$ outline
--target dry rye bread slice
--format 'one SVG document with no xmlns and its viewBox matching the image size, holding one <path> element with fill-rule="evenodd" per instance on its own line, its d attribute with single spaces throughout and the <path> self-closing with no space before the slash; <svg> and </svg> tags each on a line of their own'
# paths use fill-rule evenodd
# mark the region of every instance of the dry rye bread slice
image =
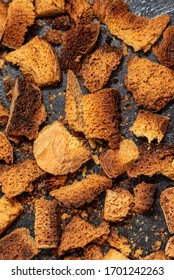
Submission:
<svg viewBox="0 0 174 280">
<path fill-rule="evenodd" d="M 2 160 L 6 162 L 8 164 L 12 163 L 13 161 L 13 149 L 9 141 L 5 135 L 1 132 L 0 133 L 0 160 Z"/>
<path fill-rule="evenodd" d="M 95 244 L 89 244 L 91 245 L 86 245 L 88 246 L 84 247 L 83 252 L 83 259 L 86 260 L 102 260 L 103 258 L 103 256 L 100 246 L 99 246 Z"/>
<path fill-rule="evenodd" d="M 5 125 L 8 119 L 9 114 L 7 109 L 5 108 L 4 107 L 0 102 L 0 126 L 1 126 Z"/>
<path fill-rule="evenodd" d="M 174 258 L 174 236 L 172 236 L 172 238 L 171 236 L 167 242 L 165 249 L 165 255 L 169 257 L 170 258 Z"/>
<path fill-rule="evenodd" d="M 91 20 L 92 18 L 93 13 L 91 7 L 90 2 L 87 0 L 67 0 L 66 3 L 66 10 L 69 14 L 72 20 L 77 24 L 80 22 L 82 22 L 82 20 L 86 22 L 87 20 Z"/>
<path fill-rule="evenodd" d="M 103 258 L 103 260 L 129 260 L 128 258 L 121 253 L 115 249 L 113 249 L 111 248 L 105 255 Z"/>
<path fill-rule="evenodd" d="M 59 14 L 63 14 L 65 11 L 65 0 L 35 0 L 35 6 L 37 17 L 47 17 L 54 16 Z"/>
<path fill-rule="evenodd" d="M 8 6 L 5 2 L 4 4 L 4 1 L 0 0 L 0 42 L 3 35 L 5 28 L 7 20 L 7 16 Z"/>
<path fill-rule="evenodd" d="M 163 211 L 163 212 L 166 222 L 168 229 L 171 234 L 174 234 L 174 188 L 168 188 L 164 190 L 163 190 L 160 197 L 160 204 Z"/>
</svg>

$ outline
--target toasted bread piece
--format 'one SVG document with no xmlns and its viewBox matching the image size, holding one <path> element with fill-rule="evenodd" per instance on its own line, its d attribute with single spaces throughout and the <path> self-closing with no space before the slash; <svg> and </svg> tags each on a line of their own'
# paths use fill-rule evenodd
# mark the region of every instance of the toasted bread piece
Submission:
<svg viewBox="0 0 174 280">
<path fill-rule="evenodd" d="M 74 73 L 70 70 L 68 72 L 67 79 L 66 98 L 65 110 L 66 114 L 66 120 L 67 120 L 70 127 L 72 129 L 78 132 L 83 132 L 84 127 L 83 116 L 83 109 L 82 98 L 83 96 L 82 91 L 79 85 L 77 78 Z"/>
<path fill-rule="evenodd" d="M 3 0 L 0 0 L 0 42 L 1 40 L 1 39 L 4 33 L 5 28 L 7 21 L 7 14 L 8 8 L 7 4 L 5 4 Z"/>
<path fill-rule="evenodd" d="M 130 255 L 131 251 L 130 244 L 129 246 L 128 240 L 127 238 L 123 236 L 119 236 L 119 234 L 117 230 L 112 230 L 109 235 L 107 239 L 107 240 L 111 247 L 112 247 L 120 251 L 124 256 L 128 257 Z"/>
<path fill-rule="evenodd" d="M 84 126 L 84 132 L 87 139 L 95 138 L 104 140 L 109 142 L 109 146 L 114 149 L 118 147 L 120 142 L 120 130 L 119 132 L 120 115 L 118 106 L 119 100 L 119 94 L 116 89 L 107 88 L 109 89 L 104 89 L 92 94 L 88 94 L 83 96 Z"/>
<path fill-rule="evenodd" d="M 0 235 L 2 235 L 10 226 L 22 213 L 23 212 L 23 208 L 22 204 L 15 199 L 10 199 L 4 196 L 3 195 L 0 199 Z"/>
<path fill-rule="evenodd" d="M 170 119 L 167 117 L 151 113 L 146 111 L 140 110 L 135 121 L 133 125 L 130 129 L 137 137 L 145 137 L 147 138 L 149 143 L 150 143 L 155 139 L 157 139 L 158 143 L 160 143 L 164 136 Z"/>
<path fill-rule="evenodd" d="M 122 174 L 138 159 L 139 155 L 139 154 L 138 148 L 132 140 L 127 139 L 123 139 L 120 143 L 119 149 L 112 150 L 108 150 L 100 156 L 100 163 L 102 168 L 109 178 L 115 178 Z"/>
<path fill-rule="evenodd" d="M 87 19 L 92 17 L 92 12 L 90 4 L 88 0 L 70 0 L 66 1 L 66 8 L 67 12 L 71 15 L 70 16 L 77 25 L 81 20 L 81 23 L 83 19 L 84 20 L 86 21 Z"/>
<path fill-rule="evenodd" d="M 3 106 L 0 102 L 0 126 L 1 126 L 5 125 L 8 119 L 9 114 L 7 109 L 3 107 Z"/>
<path fill-rule="evenodd" d="M 8 164 L 13 162 L 13 149 L 9 141 L 5 135 L 1 132 L 0 133 L 0 160 L 2 160 L 6 162 Z"/>
<path fill-rule="evenodd" d="M 78 73 L 81 67 L 81 63 L 80 63 L 82 55 L 87 53 L 93 49 L 97 41 L 100 31 L 100 25 L 97 21 L 96 23 L 91 22 L 91 23 L 83 25 L 84 24 L 79 24 L 67 31 L 64 37 L 64 43 L 63 41 L 64 46 L 61 52 L 60 60 L 61 68 L 61 69 L 65 71 L 69 69 L 73 70 L 75 72 L 73 73 Z"/>
<path fill-rule="evenodd" d="M 138 106 L 141 106 L 148 110 L 159 111 L 163 109 L 170 101 L 174 99 L 174 71 L 162 65 L 155 63 L 148 59 L 144 58 L 140 58 L 136 56 L 130 60 L 128 64 L 128 74 L 126 80 L 126 85 L 127 89 L 131 92 Z"/>
<path fill-rule="evenodd" d="M 165 250 L 165 255 L 169 257 L 170 258 L 174 258 L 174 236 L 173 236 L 171 237 L 170 237 L 166 245 Z"/>
<path fill-rule="evenodd" d="M 28 27 L 34 24 L 35 15 L 34 8 L 33 0 L 13 0 L 9 5 L 7 17 L 7 23 L 5 29 L 4 36 L 3 34 L 2 44 L 8 47 L 9 48 L 16 49 L 20 47 L 21 47 L 24 42 L 25 38 L 25 35 L 28 29 Z"/>
<path fill-rule="evenodd" d="M 164 251 L 160 250 L 156 252 L 154 252 L 143 258 L 143 260 L 168 260 L 168 257 L 166 256 Z"/>
<path fill-rule="evenodd" d="M 86 64 L 84 63 L 80 72 L 80 77 L 81 75 L 83 82 L 84 80 L 84 85 L 90 92 L 94 92 L 99 90 L 103 88 L 105 86 L 109 79 L 112 73 L 112 71 L 116 70 L 118 65 L 120 64 L 122 56 L 122 51 L 117 48 L 105 45 L 103 45 L 98 48 L 90 57 Z"/>
<path fill-rule="evenodd" d="M 82 164 L 88 161 L 91 157 L 90 153 L 87 149 L 82 142 L 79 141 L 76 137 L 72 136 L 60 122 L 54 121 L 52 124 L 47 126 L 42 129 L 34 143 L 34 147 L 33 151 L 38 165 L 44 170 L 49 173 L 56 175 L 65 175 L 69 173 L 72 173 L 78 170 Z"/>
<path fill-rule="evenodd" d="M 160 197 L 160 204 L 163 211 L 163 212 L 166 222 L 169 231 L 172 235 L 174 232 L 174 188 L 168 188 L 164 190 L 163 190 Z"/>
<path fill-rule="evenodd" d="M 35 36 L 32 40 L 18 49 L 8 54 L 5 58 L 7 61 L 18 65 L 25 76 L 31 81 L 40 86 L 54 85 L 58 83 L 61 79 L 61 71 L 59 65 L 58 58 L 56 53 L 50 44 L 44 40 L 39 38 L 40 37 Z"/>
<path fill-rule="evenodd" d="M 103 260 L 129 260 L 128 258 L 118 251 L 114 249 L 109 249 L 109 250 L 105 255 L 103 258 Z"/>
<path fill-rule="evenodd" d="M 49 249 L 50 248 L 57 248 L 58 242 L 58 227 L 57 206 L 58 204 L 55 199 L 54 201 L 48 200 L 42 197 L 38 200 L 36 200 L 35 205 L 35 239 L 37 248 Z"/>
<path fill-rule="evenodd" d="M 33 160 L 28 159 L 23 162 L 18 164 L 15 164 L 10 167 L 9 167 L 1 174 L 0 175 L 0 182 L 2 185 L 2 191 L 7 197 L 11 198 L 16 196 L 24 192 L 31 192 L 32 190 L 32 182 L 38 178 L 45 173 L 45 172 L 40 169 L 34 160 Z"/>
<path fill-rule="evenodd" d="M 4 59 L 0 59 L 0 69 L 3 69 L 4 65 Z"/>
<path fill-rule="evenodd" d="M 46 33 L 42 38 L 43 39 L 50 43 L 50 44 L 54 45 L 58 45 L 62 44 L 63 40 L 62 36 L 63 38 L 63 36 L 62 32 L 58 31 L 55 29 L 48 29 L 47 28 Z"/>
<path fill-rule="evenodd" d="M 98 175 L 96 174 L 91 174 L 93 175 L 89 175 L 84 179 L 80 181 L 76 181 L 71 185 L 65 186 L 51 192 L 50 193 L 51 196 L 55 197 L 58 201 L 62 203 L 66 206 L 69 207 L 74 206 L 72 207 L 78 208 L 82 206 L 86 203 L 89 203 L 95 199 L 101 192 L 106 190 L 107 189 L 112 187 L 112 180 L 108 179 L 107 177 Z"/>
<path fill-rule="evenodd" d="M 109 227 L 107 223 L 103 221 L 100 225 L 100 226 L 96 227 L 82 219 L 78 216 L 74 216 L 67 226 L 66 226 L 61 238 L 60 245 L 58 249 L 58 253 L 60 257 L 62 255 L 66 252 L 73 249 L 78 248 L 82 248 L 95 239 L 98 238 L 104 234 L 104 233 L 109 232 Z"/>
<path fill-rule="evenodd" d="M 139 184 L 134 188 L 134 197 L 133 201 L 134 205 L 133 207 L 133 211 L 138 214 L 143 214 L 148 211 L 149 211 L 153 204 L 154 200 L 154 195 L 157 188 L 157 185 L 153 184 L 148 184 L 144 182 L 143 182 Z"/>
<path fill-rule="evenodd" d="M 71 27 L 71 23 L 70 20 L 69 15 L 61 15 L 57 16 L 54 20 L 52 24 L 52 27 L 58 30 L 62 31 L 66 31 Z"/>
<path fill-rule="evenodd" d="M 88 246 L 84 247 L 83 251 L 84 255 L 84 260 L 102 260 L 103 258 L 103 254 L 102 254 L 100 246 L 93 244 L 91 245 L 86 245 Z"/>
<path fill-rule="evenodd" d="M 39 251 L 36 246 L 34 239 L 30 236 L 30 233 L 28 229 L 24 228 L 17 228 L 9 234 L 4 237 L 0 240 L 0 260 L 29 260 L 33 257 L 39 253 Z"/>
<path fill-rule="evenodd" d="M 50 191 L 57 189 L 59 187 L 64 185 L 67 179 L 67 175 L 58 176 L 50 175 L 51 176 L 47 176 L 46 181 L 46 188 L 49 192 Z"/>
<path fill-rule="evenodd" d="M 41 17 L 54 16 L 58 14 L 63 14 L 65 11 L 65 0 L 35 0 L 36 13 L 38 17 Z"/>
<path fill-rule="evenodd" d="M 173 60 L 174 54 L 174 26 L 170 26 L 164 31 L 163 35 L 163 39 L 161 43 L 153 48 L 153 51 L 155 55 L 156 55 L 158 59 L 161 64 L 172 69 L 174 69 L 174 58 Z"/>
<path fill-rule="evenodd" d="M 150 146 L 145 144 L 145 145 L 140 146 L 139 149 L 140 154 L 138 160 L 134 163 L 129 168 L 127 171 L 128 175 L 132 178 L 136 178 L 140 175 L 152 176 L 155 174 L 161 174 L 168 177 L 173 180 L 174 178 L 174 168 L 172 164 L 172 163 L 174 159 L 174 145 L 168 144 L 165 145 L 159 144 L 158 145 L 154 144 Z"/>
</svg>

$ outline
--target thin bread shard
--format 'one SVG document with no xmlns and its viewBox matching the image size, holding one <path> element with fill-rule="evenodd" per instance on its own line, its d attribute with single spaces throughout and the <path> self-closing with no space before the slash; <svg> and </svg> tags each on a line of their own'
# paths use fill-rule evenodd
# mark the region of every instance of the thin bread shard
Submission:
<svg viewBox="0 0 174 280">
<path fill-rule="evenodd" d="M 90 92 L 94 92 L 99 90 L 103 88 L 105 86 L 109 79 L 112 73 L 112 71 L 116 70 L 118 65 L 120 64 L 122 56 L 122 51 L 117 48 L 106 45 L 105 45 L 98 47 L 95 51 L 90 57 L 88 61 L 82 65 L 82 68 L 80 72 L 80 77 L 81 75 L 83 82 L 84 80 L 84 85 Z"/>
<path fill-rule="evenodd" d="M 31 83 L 24 79 L 17 79 L 14 88 L 12 92 L 12 98 L 10 110 L 10 114 L 8 122 L 6 127 L 6 131 L 7 135 L 14 137 L 26 136 L 30 140 L 37 137 L 40 124 L 46 119 L 46 113 L 45 108 L 41 101 L 42 95 L 41 90 L 35 84 Z"/>
<path fill-rule="evenodd" d="M 92 12 L 90 4 L 88 0 L 70 0 L 66 1 L 66 8 L 67 12 L 71 15 L 70 16 L 77 25 L 81 20 L 81 23 L 83 19 L 84 20 L 86 21 L 87 19 L 92 17 Z"/>
<path fill-rule="evenodd" d="M 9 114 L 7 109 L 5 108 L 4 107 L 0 102 L 0 126 L 1 126 L 5 125 L 8 119 Z"/>
<path fill-rule="evenodd" d="M 13 0 L 9 5 L 7 17 L 7 23 L 5 29 L 4 36 L 3 34 L 2 44 L 8 47 L 9 48 L 15 49 L 21 47 L 24 42 L 25 38 L 25 35 L 28 29 L 34 22 L 35 16 L 33 0 Z"/>
<path fill-rule="evenodd" d="M 88 245 L 85 247 L 84 247 L 83 251 L 84 255 L 83 259 L 86 260 L 102 260 L 103 258 L 103 254 L 102 254 L 100 246 L 99 246 L 95 244 L 91 244 L 93 245 Z"/>
<path fill-rule="evenodd" d="M 160 204 L 163 211 L 163 212 L 166 222 L 168 229 L 171 234 L 174 234 L 174 188 L 168 188 L 164 190 L 163 190 L 160 197 Z"/>
<path fill-rule="evenodd" d="M 114 249 L 111 248 L 105 255 L 103 258 L 103 260 L 129 260 L 128 258 L 118 251 Z"/>
<path fill-rule="evenodd" d="M 68 251 L 77 248 L 82 248 L 97 238 L 98 238 L 104 234 L 109 232 L 109 228 L 108 224 L 104 221 L 99 225 L 101 226 L 96 227 L 90 224 L 78 216 L 74 216 L 67 226 L 66 226 L 61 238 L 60 243 L 60 245 L 58 249 L 58 255 L 60 256 L 62 255 Z"/>
<path fill-rule="evenodd" d="M 155 174 L 161 174 L 168 177 L 173 180 L 174 178 L 174 168 L 173 164 L 174 158 L 174 146 L 171 144 L 162 145 L 164 144 L 157 144 L 159 145 L 154 144 L 150 146 L 145 144 L 145 145 L 140 146 L 139 149 L 140 154 L 138 160 L 134 163 L 130 167 L 127 172 L 128 174 L 131 178 L 135 178 L 139 176 L 140 175 L 152 176 Z"/>
<path fill-rule="evenodd" d="M 132 46 L 135 52 L 142 50 L 146 53 L 151 47 L 158 39 L 161 35 L 163 31 L 166 27 L 170 20 L 170 17 L 166 15 L 161 15 L 151 19 L 149 19 L 146 17 L 142 17 L 134 14 L 128 10 L 129 6 L 127 3 L 122 0 L 109 1 L 95 0 L 94 7 L 94 13 L 101 21 L 107 25 L 111 33 L 116 36 L 120 39 L 124 41 L 127 45 Z"/>
<path fill-rule="evenodd" d="M 86 203 L 89 203 L 95 199 L 101 192 L 106 190 L 107 189 L 112 187 L 112 180 L 108 179 L 107 177 L 98 175 L 96 174 L 91 174 L 93 175 L 89 175 L 84 179 L 80 181 L 76 181 L 71 185 L 65 186 L 51 192 L 50 193 L 51 196 L 55 197 L 58 201 L 62 203 L 66 206 L 69 207 L 74 206 L 72 207 L 78 208 L 82 206 Z"/>
<path fill-rule="evenodd" d="M 116 89 L 108 88 L 109 89 L 104 89 L 94 93 L 83 96 L 83 109 L 84 115 L 83 113 L 84 123 L 84 133 L 87 139 L 92 139 L 94 138 L 103 140 L 108 141 L 110 147 L 114 149 L 118 147 L 120 142 L 120 130 L 119 132 L 120 115 L 118 106 L 119 100 L 119 94 Z"/>
<path fill-rule="evenodd" d="M 91 157 L 90 153 L 84 145 L 82 141 L 80 141 L 75 137 L 70 134 L 63 125 L 63 124 L 55 120 L 52 124 L 47 126 L 42 129 L 34 143 L 34 147 L 33 152 L 38 165 L 45 171 L 54 175 L 65 175 L 69 173 L 73 173 L 79 169 L 83 163 L 87 162 Z"/>
<path fill-rule="evenodd" d="M 65 0 L 35 0 L 36 13 L 38 17 L 42 17 L 53 16 L 60 14 L 63 14 L 65 11 Z"/>
<path fill-rule="evenodd" d="M 151 113 L 146 111 L 140 110 L 135 121 L 133 125 L 130 129 L 137 137 L 145 137 L 147 138 L 149 143 L 150 143 L 155 139 L 157 139 L 158 143 L 160 143 L 164 136 L 169 122 L 169 118 L 167 117 L 156 114 Z"/>
<path fill-rule="evenodd" d="M 42 197 L 38 200 L 36 200 L 35 205 L 35 239 L 37 248 L 47 249 L 52 248 L 57 248 L 58 240 L 58 227 L 57 206 L 58 204 L 55 199 L 54 201 L 48 200 Z"/>
<path fill-rule="evenodd" d="M 164 251 L 160 250 L 156 252 L 154 252 L 143 258 L 143 260 L 168 260 L 168 257 L 166 256 Z"/>
<path fill-rule="evenodd" d="M 126 85 L 127 89 L 131 92 L 138 106 L 141 106 L 148 110 L 152 110 L 157 112 L 163 109 L 170 101 L 174 99 L 174 71 L 164 66 L 145 58 L 140 58 L 136 56 L 130 60 L 128 64 L 128 73 L 126 79 Z"/>
<path fill-rule="evenodd" d="M 7 14 L 8 8 L 7 4 L 6 4 L 1 0 L 0 1 L 0 42 L 1 40 L 1 39 L 4 33 L 5 28 L 7 21 Z"/>
<path fill-rule="evenodd" d="M 171 257 L 169 258 L 174 258 L 174 236 L 170 237 L 167 243 L 165 248 L 165 252 L 166 256 Z"/>
<path fill-rule="evenodd" d="M 30 233 L 28 229 L 24 228 L 17 228 L 9 234 L 4 237 L 0 240 L 0 260 L 29 260 L 39 253 L 39 251 L 36 246 L 34 239 L 30 236 Z"/>
<path fill-rule="evenodd" d="M 101 166 L 106 174 L 109 178 L 115 178 L 127 171 L 130 166 L 137 160 L 139 156 L 139 152 L 138 148 L 135 143 L 131 140 L 127 139 L 123 139 L 120 143 L 120 145 L 118 149 L 112 150 L 108 150 L 100 156 L 100 162 Z"/>
<path fill-rule="evenodd" d="M 33 188 L 32 183 L 35 180 L 45 173 L 45 172 L 40 169 L 34 160 L 33 160 L 28 159 L 23 162 L 18 164 L 15 164 L 5 170 L 4 170 L 0 176 L 0 182 L 2 185 L 2 191 L 7 197 L 11 198 L 16 196 L 24 192 L 31 192 Z"/>
<path fill-rule="evenodd" d="M 9 141 L 5 135 L 1 132 L 0 133 L 0 160 L 2 160 L 6 162 L 8 164 L 12 163 L 13 161 L 13 149 Z"/>
<path fill-rule="evenodd" d="M 23 73 L 23 75 L 40 87 L 43 86 L 54 85 L 58 83 L 61 79 L 61 71 L 59 65 L 58 58 L 56 53 L 50 44 L 44 40 L 36 36 L 27 43 L 16 50 L 11 52 L 5 57 L 6 61 L 10 62 L 13 64 L 17 64 L 20 68 Z"/>
</svg>

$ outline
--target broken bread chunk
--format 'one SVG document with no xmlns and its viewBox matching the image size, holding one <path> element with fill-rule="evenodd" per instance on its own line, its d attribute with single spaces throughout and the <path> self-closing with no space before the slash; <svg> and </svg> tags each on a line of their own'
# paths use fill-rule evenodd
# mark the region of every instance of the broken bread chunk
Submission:
<svg viewBox="0 0 174 280">
<path fill-rule="evenodd" d="M 174 71 L 164 66 L 145 58 L 140 58 L 136 56 L 130 60 L 128 64 L 128 72 L 126 80 L 126 85 L 127 89 L 131 92 L 138 106 L 141 106 L 148 110 L 159 111 L 163 109 L 170 101 L 174 99 Z"/>
<path fill-rule="evenodd" d="M 88 18 L 91 19 L 92 15 L 92 11 L 90 7 L 91 7 L 90 4 L 88 0 L 67 0 L 66 3 L 66 9 L 67 11 L 70 15 L 71 19 L 77 24 L 83 20 L 86 22 Z"/>
<path fill-rule="evenodd" d="M 41 90 L 35 84 L 31 83 L 24 79 L 17 79 L 14 88 L 12 92 L 12 100 L 10 110 L 10 114 L 6 129 L 7 136 L 15 137 L 26 136 L 30 140 L 37 137 L 39 128 L 39 126 L 42 122 L 46 120 L 46 113 L 45 108 L 41 101 L 42 95 Z"/>
<path fill-rule="evenodd" d="M 22 46 L 23 43 L 25 39 L 25 35 L 29 27 L 34 24 L 35 15 L 34 8 L 33 0 L 13 0 L 9 5 L 7 17 L 7 23 L 5 29 L 4 36 L 3 34 L 2 44 L 8 47 L 9 48 L 16 49 Z"/>
<path fill-rule="evenodd" d="M 0 42 L 1 40 L 1 39 L 4 33 L 5 28 L 7 21 L 7 17 L 8 5 L 3 2 L 5 1 L 1 0 L 0 1 Z"/>
<path fill-rule="evenodd" d="M 58 226 L 57 207 L 58 203 L 54 200 L 48 200 L 43 197 L 35 201 L 35 239 L 37 248 L 48 249 L 53 248 L 57 248 L 58 242 Z"/>
<path fill-rule="evenodd" d="M 88 61 L 82 65 L 82 68 L 80 72 L 80 77 L 81 75 L 83 82 L 84 80 L 84 85 L 90 92 L 94 92 L 99 90 L 103 88 L 105 86 L 109 79 L 112 73 L 112 71 L 116 70 L 118 65 L 120 64 L 122 56 L 122 51 L 117 48 L 106 45 L 104 45 L 97 48 L 97 49 L 90 57 Z"/>
<path fill-rule="evenodd" d="M 119 232 L 116 230 L 111 230 L 111 231 L 109 235 L 107 240 L 110 246 L 120 251 L 124 256 L 128 257 L 130 255 L 131 251 L 131 250 L 128 240 L 125 236 L 119 236 Z"/>
<path fill-rule="evenodd" d="M 119 188 L 115 190 L 106 190 L 106 196 L 104 206 L 104 218 L 106 221 L 110 221 L 115 222 L 122 221 L 129 213 L 131 209 L 133 201 L 133 197 L 131 193 L 128 190 Z"/>
<path fill-rule="evenodd" d="M 34 239 L 30 236 L 30 233 L 28 229 L 24 228 L 17 228 L 9 234 L 0 239 L 0 260 L 29 260 L 33 257 L 39 253 L 39 251 L 36 246 Z"/>
<path fill-rule="evenodd" d="M 63 33 L 55 29 L 47 29 L 45 35 L 41 38 L 43 39 L 50 43 L 50 44 L 54 45 L 58 45 L 62 44 L 63 40 Z"/>
<path fill-rule="evenodd" d="M 100 246 L 99 246 L 95 244 L 91 244 L 93 245 L 88 245 L 85 247 L 84 247 L 83 251 L 84 255 L 83 259 L 86 260 L 102 260 L 103 258 L 103 254 L 102 254 Z"/>
<path fill-rule="evenodd" d="M 147 138 L 149 143 L 150 143 L 155 139 L 157 139 L 158 143 L 160 143 L 164 136 L 169 122 L 169 118 L 167 117 L 151 113 L 146 111 L 140 110 L 135 121 L 133 125 L 130 129 L 137 137 L 145 137 Z"/>
<path fill-rule="evenodd" d="M 2 160 L 6 162 L 8 164 L 12 163 L 13 161 L 13 149 L 9 141 L 5 135 L 1 132 L 0 133 L 0 160 Z"/>
<path fill-rule="evenodd" d="M 9 114 L 7 109 L 3 107 L 3 106 L 0 102 L 0 126 L 1 126 L 5 125 L 8 119 Z"/>
<path fill-rule="evenodd" d="M 171 237 L 170 237 L 166 245 L 165 250 L 165 255 L 169 257 L 170 258 L 174 258 L 174 236 L 173 236 Z"/>
<path fill-rule="evenodd" d="M 65 11 L 65 0 L 35 0 L 36 13 L 38 17 L 42 17 L 53 16 L 60 14 L 63 14 Z"/>
<path fill-rule="evenodd" d="M 127 139 L 123 139 L 120 143 L 120 145 L 118 149 L 112 150 L 108 150 L 100 156 L 100 162 L 101 166 L 106 174 L 109 178 L 115 178 L 122 174 L 138 159 L 139 155 L 138 147 L 136 145 L 132 140 Z"/>
<path fill-rule="evenodd" d="M 58 201 L 62 203 L 66 206 L 69 207 L 74 206 L 72 207 L 78 208 L 82 206 L 86 203 L 89 203 L 95 199 L 99 194 L 107 189 L 112 187 L 112 180 L 108 179 L 107 177 L 98 175 L 97 174 L 94 174 L 90 175 L 86 175 L 88 176 L 84 179 L 80 181 L 76 181 L 71 185 L 65 186 L 58 189 L 51 192 L 50 193 L 51 196 L 55 197 Z"/>
<path fill-rule="evenodd" d="M 22 213 L 23 212 L 23 208 L 22 204 L 15 199 L 10 199 L 4 196 L 3 195 L 0 199 L 0 235 L 2 235 L 10 226 Z"/>
<path fill-rule="evenodd" d="M 143 260 L 168 260 L 168 257 L 166 256 L 164 251 L 160 250 L 156 252 L 154 252 L 152 253 L 143 258 Z"/>
<path fill-rule="evenodd" d="M 114 249 L 111 248 L 105 255 L 103 258 L 103 260 L 129 260 L 128 258 L 118 251 Z"/>
<path fill-rule="evenodd" d="M 171 234 L 174 234 L 174 188 L 168 188 L 164 190 L 163 190 L 160 197 L 160 204 L 163 211 L 163 212 L 166 222 L 168 229 Z"/>
<path fill-rule="evenodd" d="M 33 152 L 38 165 L 45 171 L 54 175 L 65 175 L 69 173 L 73 173 L 79 169 L 83 163 L 87 162 L 91 157 L 90 153 L 84 145 L 83 142 L 81 142 L 75 137 L 70 134 L 63 125 L 63 124 L 55 120 L 51 125 L 48 125 L 42 129 L 34 143 L 34 147 Z"/>
<path fill-rule="evenodd" d="M 31 192 L 33 188 L 32 183 L 35 180 L 45 173 L 45 172 L 41 170 L 34 160 L 33 160 L 28 159 L 21 163 L 15 164 L 14 164 L 3 171 L 0 175 L 0 182 L 2 186 L 2 191 L 7 197 L 11 198 L 16 196 L 24 192 Z"/>
<path fill-rule="evenodd" d="M 58 58 L 56 53 L 50 44 L 44 40 L 36 36 L 34 38 L 24 45 L 18 49 L 9 53 L 5 58 L 5 60 L 13 64 L 17 64 L 25 77 L 39 86 L 43 86 L 54 85 L 58 83 L 61 79 L 61 71 L 59 65 Z"/>
</svg>

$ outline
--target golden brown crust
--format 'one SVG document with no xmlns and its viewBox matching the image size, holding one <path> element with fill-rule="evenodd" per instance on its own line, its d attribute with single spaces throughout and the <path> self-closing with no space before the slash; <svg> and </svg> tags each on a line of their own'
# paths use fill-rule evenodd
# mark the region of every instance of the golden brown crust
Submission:
<svg viewBox="0 0 174 280">
<path fill-rule="evenodd" d="M 114 249 L 109 249 L 109 250 L 105 255 L 103 258 L 103 260 L 129 260 L 128 258 L 118 251 Z"/>
<path fill-rule="evenodd" d="M 61 14 L 65 12 L 65 0 L 35 0 L 36 13 L 38 17 L 41 17 L 54 16 L 58 14 Z"/>
<path fill-rule="evenodd" d="M 100 246 L 93 244 L 92 245 L 88 245 L 83 249 L 84 257 L 83 259 L 86 260 L 102 260 L 103 258 L 103 254 L 102 254 Z"/>
<path fill-rule="evenodd" d="M 5 125 L 8 119 L 9 114 L 7 109 L 3 107 L 3 106 L 0 102 L 0 126 L 1 126 Z"/>
<path fill-rule="evenodd" d="M 92 12 L 90 4 L 88 0 L 67 0 L 66 3 L 66 9 L 67 11 L 70 15 L 71 19 L 77 24 L 81 21 L 82 23 L 82 20 L 86 21 L 92 18 Z"/>
<path fill-rule="evenodd" d="M 168 260 L 167 256 L 166 256 L 164 251 L 160 250 L 161 251 L 154 252 L 143 258 L 143 260 Z"/>
<path fill-rule="evenodd" d="M 5 135 L 1 132 L 0 133 L 0 160 L 2 160 L 6 162 L 8 164 L 12 163 L 13 161 L 13 149 L 9 141 Z"/>
<path fill-rule="evenodd" d="M 58 31 L 55 29 L 49 30 L 51 29 L 47 29 L 46 32 L 46 34 L 41 38 L 43 39 L 50 43 L 50 44 L 54 45 L 58 45 L 62 44 L 63 40 L 63 33 Z"/>
<path fill-rule="evenodd" d="M 1 39 L 4 33 L 5 28 L 7 21 L 7 14 L 8 8 L 7 4 L 6 4 L 1 0 L 0 1 L 0 42 L 1 40 Z"/>
<path fill-rule="evenodd" d="M 130 244 L 129 246 L 128 240 L 127 238 L 123 236 L 119 236 L 119 234 L 117 230 L 112 230 L 109 235 L 107 239 L 107 240 L 111 247 L 112 247 L 120 251 L 124 256 L 128 257 L 130 255 L 131 251 Z"/>
<path fill-rule="evenodd" d="M 170 258 L 174 258 L 174 236 L 173 236 L 171 237 L 170 237 L 166 245 L 165 250 L 165 255 L 169 257 Z"/>
<path fill-rule="evenodd" d="M 164 190 L 163 190 L 160 197 L 160 204 L 163 211 L 164 216 L 166 221 L 169 232 L 172 234 L 174 233 L 174 188 L 169 188 Z"/>
</svg>

